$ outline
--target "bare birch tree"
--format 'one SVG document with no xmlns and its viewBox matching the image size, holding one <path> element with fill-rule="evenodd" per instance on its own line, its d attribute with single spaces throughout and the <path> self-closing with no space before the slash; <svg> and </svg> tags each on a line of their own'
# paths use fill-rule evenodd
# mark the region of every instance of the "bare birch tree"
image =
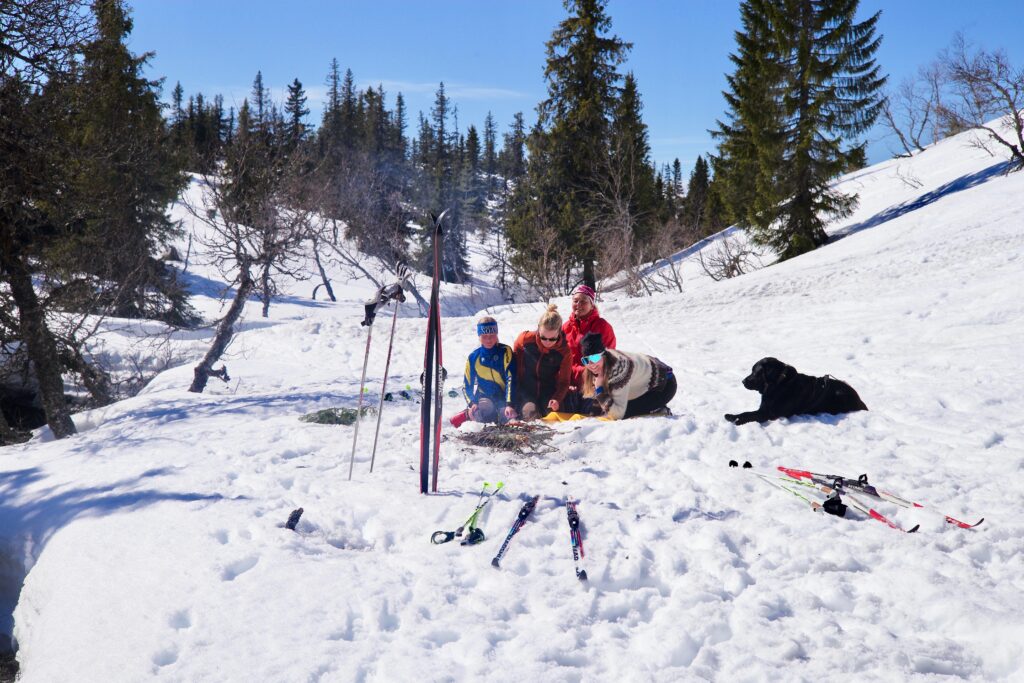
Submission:
<svg viewBox="0 0 1024 683">
<path fill-rule="evenodd" d="M 940 61 L 953 94 L 940 108 L 938 113 L 947 126 L 960 130 L 975 129 L 983 132 L 974 144 L 990 153 L 999 148 L 1009 152 L 1013 165 L 1012 170 L 1024 170 L 1024 67 L 1013 66 L 1004 50 L 989 51 L 973 48 L 962 34 L 957 34 L 951 46 L 940 55 Z M 1008 132 L 991 125 L 992 120 L 997 120 Z"/>
</svg>

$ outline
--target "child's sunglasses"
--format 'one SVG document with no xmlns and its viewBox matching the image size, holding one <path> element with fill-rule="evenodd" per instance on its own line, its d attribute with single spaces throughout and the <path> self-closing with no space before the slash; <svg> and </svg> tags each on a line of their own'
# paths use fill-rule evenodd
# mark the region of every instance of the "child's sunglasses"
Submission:
<svg viewBox="0 0 1024 683">
<path fill-rule="evenodd" d="M 602 353 L 597 353 L 582 357 L 582 364 L 586 365 L 600 361 L 603 355 L 603 351 Z"/>
</svg>

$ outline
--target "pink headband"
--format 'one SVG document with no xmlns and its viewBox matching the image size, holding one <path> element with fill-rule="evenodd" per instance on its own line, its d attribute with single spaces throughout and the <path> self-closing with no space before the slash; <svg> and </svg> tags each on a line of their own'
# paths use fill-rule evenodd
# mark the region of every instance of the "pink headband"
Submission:
<svg viewBox="0 0 1024 683">
<path fill-rule="evenodd" d="M 595 302 L 596 294 L 594 290 L 590 287 L 582 283 L 573 290 L 573 294 L 582 294 L 590 299 L 592 303 Z"/>
</svg>

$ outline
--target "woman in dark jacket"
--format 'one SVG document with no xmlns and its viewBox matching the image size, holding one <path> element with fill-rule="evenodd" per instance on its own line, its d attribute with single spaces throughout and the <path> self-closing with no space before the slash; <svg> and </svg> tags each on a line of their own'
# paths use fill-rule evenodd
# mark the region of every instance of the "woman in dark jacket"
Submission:
<svg viewBox="0 0 1024 683">
<path fill-rule="evenodd" d="M 517 393 L 516 402 L 519 407 L 519 414 L 523 420 L 531 420 L 546 415 L 551 411 L 558 411 L 569 388 L 571 369 L 571 355 L 565 338 L 561 331 L 562 321 L 555 304 L 550 304 L 541 318 L 536 331 L 523 331 L 514 342 L 513 349 L 517 371 Z"/>
</svg>

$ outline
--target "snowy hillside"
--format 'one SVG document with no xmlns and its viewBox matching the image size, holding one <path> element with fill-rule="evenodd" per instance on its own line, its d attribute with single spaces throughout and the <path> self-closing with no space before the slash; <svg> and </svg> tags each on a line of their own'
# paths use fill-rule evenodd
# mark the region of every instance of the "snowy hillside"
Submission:
<svg viewBox="0 0 1024 683">
<path fill-rule="evenodd" d="M 134 399 L 75 418 L 82 433 L 64 441 L 36 440 L 0 451 L 0 628 L 14 626 L 23 681 L 447 681 L 697 681 L 937 680 L 945 675 L 975 680 L 1024 680 L 1024 526 L 1020 492 L 1024 483 L 1024 173 L 1002 176 L 1002 162 L 968 146 L 962 136 L 944 141 L 915 158 L 889 161 L 847 177 L 841 187 L 860 193 L 860 210 L 831 231 L 846 237 L 811 254 L 728 281 L 713 283 L 688 263 L 684 294 L 599 302 L 623 349 L 654 354 L 674 368 L 680 384 L 670 418 L 558 424 L 551 454 L 526 456 L 467 446 L 446 421 L 438 495 L 418 495 L 419 406 L 409 400 L 386 404 L 374 472 L 368 473 L 374 421 L 363 424 L 352 482 L 347 479 L 353 428 L 305 424 L 298 417 L 317 408 L 356 404 L 365 340 L 360 303 L 372 287 L 349 282 L 338 304 L 309 301 L 310 282 L 301 283 L 262 320 L 254 301 L 226 360 L 234 379 L 196 396 L 185 391 L 209 337 L 176 341 L 176 362 Z M 732 426 L 721 415 L 755 409 L 759 397 L 739 384 L 755 360 L 773 355 L 812 375 L 831 374 L 853 385 L 871 411 Z M 853 475 L 868 473 L 873 482 L 929 506 L 914 510 L 881 505 L 882 512 L 916 534 L 903 534 L 851 510 L 846 519 L 814 513 L 801 500 L 727 464 L 730 459 Z M 389 386 L 416 385 L 422 367 L 424 326 L 410 302 L 398 321 Z M 453 306 L 443 299 L 444 356 L 455 388 L 466 354 L 477 345 L 472 317 L 450 317 L 473 298 L 452 292 Z M 430 545 L 431 532 L 454 529 L 471 513 L 482 481 L 507 485 L 481 519 L 488 540 L 478 546 Z M 564 502 L 567 494 L 579 499 L 588 583 L 574 577 Z M 493 307 L 505 343 L 537 323 L 542 304 Z M 541 500 L 497 571 L 490 562 L 525 499 L 537 494 Z M 216 312 L 216 272 L 196 265 L 197 307 L 208 316 Z M 369 396 L 379 393 L 386 346 L 379 331 L 369 360 Z M 968 531 L 944 523 L 941 513 L 985 523 Z M 290 511 L 305 509 L 296 533 L 283 528 Z"/>
</svg>

